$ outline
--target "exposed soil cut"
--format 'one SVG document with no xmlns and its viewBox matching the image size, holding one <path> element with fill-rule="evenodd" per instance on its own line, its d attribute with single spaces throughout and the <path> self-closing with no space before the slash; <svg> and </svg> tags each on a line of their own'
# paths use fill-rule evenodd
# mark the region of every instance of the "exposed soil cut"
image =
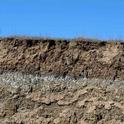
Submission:
<svg viewBox="0 0 124 124">
<path fill-rule="evenodd" d="M 80 39 L 70 40 L 32 38 L 13 37 L 9 38 L 1 38 L 0 41 L 0 124 L 124 124 L 124 43 L 122 42 L 111 41 L 111 42 Z"/>
</svg>

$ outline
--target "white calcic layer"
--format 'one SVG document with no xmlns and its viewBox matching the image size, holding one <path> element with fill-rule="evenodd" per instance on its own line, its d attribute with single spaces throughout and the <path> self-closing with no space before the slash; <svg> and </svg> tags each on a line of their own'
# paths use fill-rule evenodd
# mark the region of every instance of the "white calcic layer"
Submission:
<svg viewBox="0 0 124 124">
<path fill-rule="evenodd" d="M 8 85 L 13 87 L 17 87 L 25 85 L 37 85 L 37 84 L 41 86 L 48 85 L 54 83 L 58 83 L 59 85 L 59 83 L 63 84 L 69 88 L 78 87 L 89 85 L 92 86 L 97 86 L 113 88 L 124 88 L 124 81 L 116 80 L 112 81 L 114 80 L 93 79 L 95 78 L 90 79 L 84 78 L 74 79 L 70 77 L 68 77 L 68 76 L 64 78 L 62 77 L 55 77 L 54 75 L 48 76 L 40 75 L 40 76 L 38 75 L 24 74 L 16 72 L 17 73 L 13 72 L 8 72 L 6 73 L 0 74 L 0 84 Z"/>
<path fill-rule="evenodd" d="M 34 84 L 46 82 L 64 82 L 68 81 L 68 82 L 72 81 L 70 82 L 74 82 L 77 81 L 69 77 L 64 77 L 66 78 L 60 77 L 55 77 L 54 75 L 46 76 L 42 75 L 38 76 L 40 75 L 25 74 L 20 73 L 16 72 L 17 73 L 13 72 L 7 72 L 9 73 L 4 73 L 0 75 L 0 83 L 8 84 L 13 86 L 15 85 L 30 84 Z"/>
</svg>

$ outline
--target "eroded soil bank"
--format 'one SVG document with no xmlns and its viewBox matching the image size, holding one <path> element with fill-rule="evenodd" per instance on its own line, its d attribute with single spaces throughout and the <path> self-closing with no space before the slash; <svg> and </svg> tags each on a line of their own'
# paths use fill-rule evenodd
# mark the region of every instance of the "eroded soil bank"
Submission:
<svg viewBox="0 0 124 124">
<path fill-rule="evenodd" d="M 124 124 L 124 42 L 114 42 L 98 41 L 81 39 L 71 40 L 62 40 L 34 38 L 14 37 L 9 38 L 1 38 L 0 41 L 0 124 Z"/>
</svg>

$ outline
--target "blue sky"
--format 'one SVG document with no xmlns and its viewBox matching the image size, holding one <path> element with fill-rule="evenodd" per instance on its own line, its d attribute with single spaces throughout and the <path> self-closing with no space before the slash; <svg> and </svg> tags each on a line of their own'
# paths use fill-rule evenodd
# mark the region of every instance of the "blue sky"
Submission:
<svg viewBox="0 0 124 124">
<path fill-rule="evenodd" d="M 44 36 L 60 38 L 65 38 L 86 37 L 92 38 L 107 39 L 124 39 L 124 0 L 0 0 L 0 36 L 19 35 Z"/>
</svg>

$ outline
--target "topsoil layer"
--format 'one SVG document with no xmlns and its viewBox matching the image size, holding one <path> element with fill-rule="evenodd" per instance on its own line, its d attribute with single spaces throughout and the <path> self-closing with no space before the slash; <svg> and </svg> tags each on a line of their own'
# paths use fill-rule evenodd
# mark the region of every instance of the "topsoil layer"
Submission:
<svg viewBox="0 0 124 124">
<path fill-rule="evenodd" d="M 123 80 L 124 78 L 124 43 L 122 42 L 117 42 L 113 41 L 109 42 L 103 41 L 88 40 L 82 39 L 70 40 L 48 39 L 28 38 L 24 38 L 13 37 L 9 38 L 1 38 L 0 41 L 0 72 L 2 73 L 6 71 L 18 71 L 23 73 L 40 74 L 47 74 L 66 77 L 64 76 L 70 76 L 76 78 L 80 77 L 91 78 L 96 78 L 111 79 L 113 80 L 118 79 Z"/>
</svg>

